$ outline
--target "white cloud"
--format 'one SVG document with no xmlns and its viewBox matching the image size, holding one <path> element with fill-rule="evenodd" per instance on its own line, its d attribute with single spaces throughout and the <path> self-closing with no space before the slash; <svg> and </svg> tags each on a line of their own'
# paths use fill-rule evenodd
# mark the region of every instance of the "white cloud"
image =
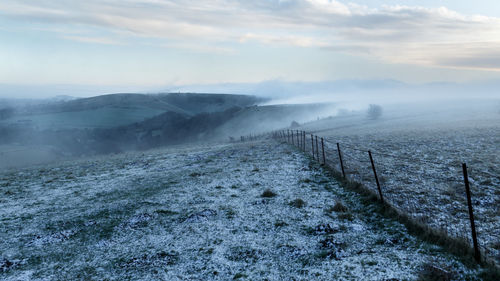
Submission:
<svg viewBox="0 0 500 281">
<path fill-rule="evenodd" d="M 250 41 L 256 41 L 264 44 L 273 45 L 284 45 L 302 47 L 324 47 L 328 46 L 328 43 L 316 38 L 312 37 L 303 36 L 285 35 L 277 35 L 261 34 L 247 33 L 240 37 L 239 42 L 244 43 Z"/>
<path fill-rule="evenodd" d="M 305 0 L 308 2 L 316 9 L 320 10 L 326 13 L 333 14 L 347 15 L 351 14 L 351 10 L 345 5 L 337 1 L 333 0 Z"/>
<path fill-rule="evenodd" d="M 253 1 L 205 0 L 91 0 L 81 1 L 59 0 L 50 1 L 4 0 L 0 4 L 0 14 L 12 20 L 25 21 L 26 19 L 56 25 L 73 25 L 77 28 L 87 26 L 114 33 L 119 37 L 124 35 L 143 36 L 168 40 L 172 46 L 196 46 L 200 50 L 219 52 L 229 51 L 221 44 L 238 42 L 243 43 L 255 41 L 269 45 L 287 45 L 350 53 L 378 59 L 384 62 L 412 64 L 441 67 L 500 70 L 500 62 L 496 59 L 500 48 L 500 19 L 476 15 L 472 16 L 460 14 L 444 7 L 434 8 L 399 6 L 386 6 L 376 9 L 351 3 L 347 4 L 332 0 L 257 0 Z M 120 40 L 89 35 L 66 34 L 66 38 L 87 42 L 110 44 Z"/>
<path fill-rule="evenodd" d="M 230 55 L 237 53 L 235 52 L 237 51 L 232 48 L 224 47 L 220 46 L 195 44 L 191 43 L 165 43 L 167 44 L 162 44 L 163 47 L 168 48 L 172 48 L 185 50 L 197 53 L 219 54 Z"/>
</svg>

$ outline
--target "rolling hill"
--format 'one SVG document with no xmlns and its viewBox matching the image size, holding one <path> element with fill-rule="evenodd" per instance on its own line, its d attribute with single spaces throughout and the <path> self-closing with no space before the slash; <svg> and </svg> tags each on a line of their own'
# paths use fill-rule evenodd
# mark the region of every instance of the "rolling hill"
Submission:
<svg viewBox="0 0 500 281">
<path fill-rule="evenodd" d="M 146 120 L 166 112 L 179 114 L 185 117 L 191 117 L 204 112 L 220 112 L 236 106 L 241 107 L 251 106 L 265 100 L 253 96 L 218 94 L 169 93 L 170 94 L 113 94 L 65 101 L 36 104 L 31 104 L 27 106 L 16 108 L 13 115 L 0 121 L 0 125 L 15 125 L 32 127 L 40 130 L 50 129 L 57 130 L 61 129 L 110 128 L 128 125 Z"/>
</svg>

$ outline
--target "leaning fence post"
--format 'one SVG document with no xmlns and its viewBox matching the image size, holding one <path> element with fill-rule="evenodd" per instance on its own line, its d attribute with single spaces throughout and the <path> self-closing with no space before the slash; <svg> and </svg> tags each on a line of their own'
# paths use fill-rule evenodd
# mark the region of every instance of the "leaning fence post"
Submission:
<svg viewBox="0 0 500 281">
<path fill-rule="evenodd" d="M 473 209 L 471 199 L 470 186 L 469 184 L 467 168 L 466 163 L 462 163 L 462 165 L 464 180 L 466 192 L 468 208 L 471 226 L 473 243 L 474 249 L 474 257 L 479 264 L 481 260 L 479 247 L 477 239 L 477 235 L 475 226 L 475 222 L 473 213 Z"/>
<path fill-rule="evenodd" d="M 316 134 L 315 138 L 316 142 L 316 151 L 318 163 L 320 160 L 319 152 L 318 141 L 318 137 Z"/>
<path fill-rule="evenodd" d="M 342 156 L 339 143 L 337 143 L 337 149 L 339 157 L 341 169 L 342 170 L 343 178 L 346 178 L 344 167 L 343 163 Z"/>
<path fill-rule="evenodd" d="M 325 139 L 321 138 L 322 153 L 323 159 L 323 165 L 326 165 L 325 148 L 324 150 L 324 140 Z"/>
<path fill-rule="evenodd" d="M 370 149 L 368 152 L 372 167 L 372 168 L 376 182 L 378 190 L 382 203 L 384 203 L 384 201 L 380 185 L 379 181 L 375 167 L 372 155 Z"/>
</svg>

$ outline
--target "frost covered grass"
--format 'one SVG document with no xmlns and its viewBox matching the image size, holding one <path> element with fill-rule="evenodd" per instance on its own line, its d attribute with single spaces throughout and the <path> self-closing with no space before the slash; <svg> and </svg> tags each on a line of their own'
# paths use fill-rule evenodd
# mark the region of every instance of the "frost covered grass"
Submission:
<svg viewBox="0 0 500 281">
<path fill-rule="evenodd" d="M 465 265 L 456 257 L 445 252 L 441 247 L 424 242 L 408 234 L 404 226 L 370 209 L 377 206 L 364 204 L 357 193 L 342 188 L 306 157 L 289 146 L 265 140 L 260 142 L 132 153 L 8 172 L 0 174 L 0 253 L 0 278 L 8 280 L 200 280 L 287 280 L 291 279 L 320 280 L 346 279 L 350 280 L 417 279 L 430 270 L 443 270 L 455 279 L 475 279 L 481 269 L 473 265 Z M 269 190 L 274 196 L 264 196 Z"/>
<path fill-rule="evenodd" d="M 352 120 L 346 117 L 309 124 L 308 129 L 316 131 L 327 140 L 327 157 L 330 165 L 340 171 L 335 142 L 339 142 L 344 156 L 344 165 L 349 179 L 360 182 L 375 191 L 376 187 L 367 151 L 372 151 L 378 175 L 384 195 L 393 205 L 412 218 L 447 234 L 472 243 L 467 205 L 461 163 L 467 162 L 475 218 L 481 252 L 500 265 L 500 251 L 496 245 L 500 238 L 500 165 L 498 150 L 500 152 L 500 115 L 485 113 L 486 117 L 465 116 L 460 122 L 445 124 L 445 121 L 431 120 L 432 116 L 420 117 L 408 116 L 393 120 L 389 119 L 378 122 L 366 122 L 366 120 Z"/>
</svg>

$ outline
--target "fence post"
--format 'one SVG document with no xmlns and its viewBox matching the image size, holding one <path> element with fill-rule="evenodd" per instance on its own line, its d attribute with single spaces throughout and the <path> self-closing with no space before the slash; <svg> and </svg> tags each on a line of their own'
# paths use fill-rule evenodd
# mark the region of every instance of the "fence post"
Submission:
<svg viewBox="0 0 500 281">
<path fill-rule="evenodd" d="M 302 132 L 298 130 L 297 133 L 298 135 L 296 136 L 300 139 L 299 144 L 300 142 L 300 146 L 299 147 L 301 151 L 303 146 L 302 137 Z"/>
<path fill-rule="evenodd" d="M 298 134 L 297 136 L 300 140 L 300 150 L 302 150 L 303 146 L 303 141 L 302 132 L 303 131 L 298 131 L 297 134 Z M 300 132 L 300 138 L 299 136 L 299 132 Z"/>
<path fill-rule="evenodd" d="M 295 130 L 297 134 L 297 147 L 301 146 L 300 145 L 299 136 L 299 130 Z"/>
<path fill-rule="evenodd" d="M 302 135 L 301 131 L 298 130 L 297 133 L 297 137 L 299 140 L 299 145 L 300 143 L 299 148 L 301 151 L 303 146 L 302 141 Z M 300 136 L 299 134 L 300 132 Z"/>
<path fill-rule="evenodd" d="M 324 150 L 324 140 L 322 136 L 321 141 L 322 151 L 323 161 L 323 165 L 326 165 L 325 148 Z"/>
<path fill-rule="evenodd" d="M 306 133 L 305 131 L 301 132 L 303 133 L 303 150 L 305 153 L 306 149 Z"/>
<path fill-rule="evenodd" d="M 384 201 L 380 185 L 379 181 L 375 167 L 372 155 L 370 149 L 368 152 L 372 167 L 372 168 L 376 182 L 378 190 L 382 203 L 384 203 Z"/>
<path fill-rule="evenodd" d="M 316 134 L 315 138 L 316 142 L 316 151 L 318 163 L 320 160 L 319 152 L 318 141 L 318 137 Z"/>
<path fill-rule="evenodd" d="M 464 180 L 466 192 L 468 208 L 471 226 L 473 243 L 474 249 L 474 257 L 479 264 L 481 260 L 479 247 L 477 239 L 477 235 L 475 226 L 475 222 L 473 213 L 473 209 L 471 199 L 470 187 L 468 177 L 468 173 L 466 163 L 462 163 L 462 165 Z"/>
<path fill-rule="evenodd" d="M 312 156 L 314 160 L 314 139 L 312 134 L 311 133 L 311 137 L 312 151 Z"/>
<path fill-rule="evenodd" d="M 337 143 L 337 147 L 340 163 L 343 176 L 343 178 L 346 178 L 344 167 L 343 163 L 342 156 L 339 143 Z"/>
</svg>

